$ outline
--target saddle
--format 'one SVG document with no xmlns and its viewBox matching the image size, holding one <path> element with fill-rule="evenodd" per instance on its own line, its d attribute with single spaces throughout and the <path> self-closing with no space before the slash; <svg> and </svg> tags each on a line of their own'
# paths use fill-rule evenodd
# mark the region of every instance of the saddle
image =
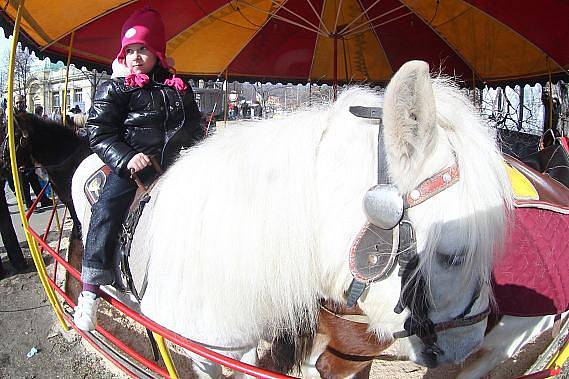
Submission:
<svg viewBox="0 0 569 379">
<path fill-rule="evenodd" d="M 514 193 L 514 205 L 519 208 L 536 208 L 553 211 L 558 213 L 569 214 L 569 189 L 550 176 L 537 171 L 515 158 L 504 154 L 504 158 Z"/>
</svg>

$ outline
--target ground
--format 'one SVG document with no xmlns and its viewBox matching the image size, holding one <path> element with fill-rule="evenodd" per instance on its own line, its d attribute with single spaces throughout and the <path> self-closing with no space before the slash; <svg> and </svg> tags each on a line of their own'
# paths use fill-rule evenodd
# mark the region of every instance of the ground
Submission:
<svg viewBox="0 0 569 379">
<path fill-rule="evenodd" d="M 22 273 L 14 272 L 2 247 L 0 252 L 7 274 L 5 279 L 0 280 L 0 378 L 87 378 L 118 379 L 127 377 L 103 358 L 74 331 L 64 332 L 56 318 L 48 301 L 34 268 Z M 458 367 L 442 367 L 431 371 L 410 362 L 375 361 L 371 373 L 371 379 L 388 378 L 420 378 L 439 379 L 453 377 Z M 502 365 L 493 372 L 490 378 L 494 379 L 518 377 L 533 362 L 549 342 L 549 336 L 545 335 L 516 358 Z M 125 325 L 125 320 L 119 320 L 119 326 L 109 327 L 112 334 L 126 336 L 129 344 L 136 346 L 141 352 L 149 349 L 147 341 L 135 333 L 132 325 Z M 106 325 L 111 320 L 116 321 L 118 317 L 108 309 L 104 309 L 100 316 Z M 48 273 L 53 271 L 54 265 L 51 258 L 46 258 Z M 48 211 L 39 215 L 41 225 L 46 224 Z M 22 246 L 27 246 L 21 230 L 18 230 Z M 24 247 L 24 252 L 31 265 L 29 250 Z M 59 274 L 57 282 L 63 281 Z M 12 200 L 11 210 L 15 211 Z M 15 220 L 15 226 L 20 224 Z M 50 238 L 55 241 L 56 236 Z"/>
<path fill-rule="evenodd" d="M 8 271 L 9 276 L 0 282 L 0 378 L 109 378 L 123 378 L 121 374 L 117 375 L 112 372 L 97 354 L 85 348 L 81 341 L 81 337 L 76 332 L 64 332 L 54 314 L 35 271 L 18 274 Z M 11 271 L 11 266 L 5 263 L 5 268 Z M 29 352 L 33 349 L 38 351 L 33 355 Z"/>
<path fill-rule="evenodd" d="M 19 379 L 44 378 L 97 378 L 106 379 L 126 377 L 101 359 L 91 348 L 87 348 L 79 335 L 74 332 L 64 332 L 50 305 L 33 264 L 17 211 L 15 200 L 11 191 L 6 191 L 7 199 L 15 228 L 21 245 L 31 269 L 23 273 L 16 273 L 8 261 L 4 247 L 0 246 L 0 254 L 6 273 L 6 278 L 0 280 L 0 378 L 15 378 Z M 49 210 L 44 209 L 34 214 L 32 224 L 36 230 L 44 230 L 49 220 Z M 53 271 L 53 261 L 49 256 L 46 260 L 48 270 Z M 54 245 L 58 235 L 54 232 L 48 239 Z M 60 207 L 58 214 L 62 217 L 64 209 Z M 70 223 L 67 223 L 65 229 L 69 229 Z M 32 349 L 38 350 L 32 356 Z"/>
</svg>

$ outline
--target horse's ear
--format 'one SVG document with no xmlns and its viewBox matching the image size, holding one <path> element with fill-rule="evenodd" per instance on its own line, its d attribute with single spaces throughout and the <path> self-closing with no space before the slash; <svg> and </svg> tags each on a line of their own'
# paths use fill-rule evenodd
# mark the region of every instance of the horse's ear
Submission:
<svg viewBox="0 0 569 379">
<path fill-rule="evenodd" d="M 428 64 L 422 61 L 411 61 L 404 64 L 392 78 L 386 90 L 384 102 L 383 124 L 384 122 L 386 147 L 389 158 L 392 175 L 398 175 L 404 172 L 406 176 L 418 172 L 421 164 L 431 151 L 433 147 L 436 134 L 436 110 L 434 96 Z"/>
</svg>

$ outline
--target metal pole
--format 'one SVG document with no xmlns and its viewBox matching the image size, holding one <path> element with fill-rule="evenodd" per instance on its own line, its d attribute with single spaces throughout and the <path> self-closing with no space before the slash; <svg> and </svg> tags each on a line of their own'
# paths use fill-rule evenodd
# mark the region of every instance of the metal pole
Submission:
<svg viewBox="0 0 569 379">
<path fill-rule="evenodd" d="M 30 233 L 28 224 L 23 205 L 22 189 L 20 185 L 16 155 L 14 128 L 13 93 L 14 65 L 20 26 L 21 14 L 25 0 L 20 0 L 18 7 L 14 27 L 12 44 L 10 53 L 8 75 L 8 93 L 7 122 L 9 145 L 11 160 L 11 168 L 18 206 L 18 209 L 30 251 L 40 279 L 43 287 L 57 317 L 65 331 L 70 329 L 65 322 L 62 309 L 48 280 L 46 269 L 43 259 L 38 250 L 36 242 Z"/>
<path fill-rule="evenodd" d="M 333 66 L 333 100 L 335 101 L 337 97 L 337 46 L 338 38 L 336 34 L 334 34 L 333 37 L 334 46 L 332 47 L 334 48 L 333 53 L 334 51 L 333 58 L 334 59 Z"/>
<path fill-rule="evenodd" d="M 553 103 L 552 101 L 553 97 L 552 86 L 552 82 L 550 64 L 549 57 L 546 58 L 546 59 L 548 71 L 549 87 L 549 129 L 551 130 L 553 125 L 552 124 Z"/>
<path fill-rule="evenodd" d="M 474 69 L 472 72 L 472 86 L 473 96 L 473 100 L 472 100 L 474 105 L 476 106 L 476 93 L 475 78 Z"/>
<path fill-rule="evenodd" d="M 309 106 L 311 106 L 312 94 L 312 89 L 311 82 L 312 81 L 308 80 L 309 90 Z"/>
<path fill-rule="evenodd" d="M 224 127 L 228 126 L 227 125 L 227 111 L 228 105 L 227 101 L 228 91 L 228 80 L 227 82 L 228 76 L 228 71 L 226 68 L 225 73 L 225 79 L 224 86 L 222 90 L 223 95 L 223 99 L 222 103 L 224 108 Z"/>
<path fill-rule="evenodd" d="M 162 358 L 165 364 L 171 379 L 178 379 L 179 377 L 176 370 L 175 366 L 172 360 L 168 349 L 164 341 L 163 336 L 153 331 L 152 333 L 156 341 Z"/>
<path fill-rule="evenodd" d="M 68 52 L 66 68 L 66 74 L 65 78 L 64 91 L 62 105 L 62 119 L 63 125 L 67 125 L 66 124 L 67 100 L 67 99 L 69 72 L 70 63 L 74 40 L 74 30 L 71 34 L 70 39 L 70 43 L 68 48 Z"/>
</svg>

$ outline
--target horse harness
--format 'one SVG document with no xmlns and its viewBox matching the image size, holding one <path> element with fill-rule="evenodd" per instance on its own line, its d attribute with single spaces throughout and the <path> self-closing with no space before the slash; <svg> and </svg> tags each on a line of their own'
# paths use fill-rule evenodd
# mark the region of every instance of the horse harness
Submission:
<svg viewBox="0 0 569 379">
<path fill-rule="evenodd" d="M 382 121 L 382 108 L 354 106 L 349 109 L 354 116 L 370 119 L 379 120 L 378 147 L 378 184 L 370 188 L 364 196 L 363 205 L 368 221 L 356 237 L 350 250 L 349 264 L 353 279 L 347 291 L 347 308 L 357 308 L 357 301 L 370 284 L 383 280 L 390 276 L 398 263 L 398 274 L 401 278 L 401 294 L 394 311 L 399 314 L 407 307 L 411 314 L 404 324 L 404 330 L 393 333 L 395 339 L 408 337 L 414 335 L 420 338 L 426 347 L 423 353 L 426 359 L 434 360 L 445 352 L 437 345 L 437 332 L 449 329 L 473 325 L 485 319 L 490 312 L 489 308 L 473 316 L 468 316 L 480 295 L 480 287 L 476 290 L 472 299 L 463 312 L 451 320 L 434 324 L 429 317 L 429 304 L 425 279 L 417 270 L 420 258 L 416 249 L 416 239 L 413 226 L 408 216 L 408 209 L 425 201 L 458 182 L 460 175 L 457 162 L 451 166 L 443 169 L 424 181 L 409 193 L 401 195 L 396 187 L 392 184 L 388 174 Z"/>
</svg>

